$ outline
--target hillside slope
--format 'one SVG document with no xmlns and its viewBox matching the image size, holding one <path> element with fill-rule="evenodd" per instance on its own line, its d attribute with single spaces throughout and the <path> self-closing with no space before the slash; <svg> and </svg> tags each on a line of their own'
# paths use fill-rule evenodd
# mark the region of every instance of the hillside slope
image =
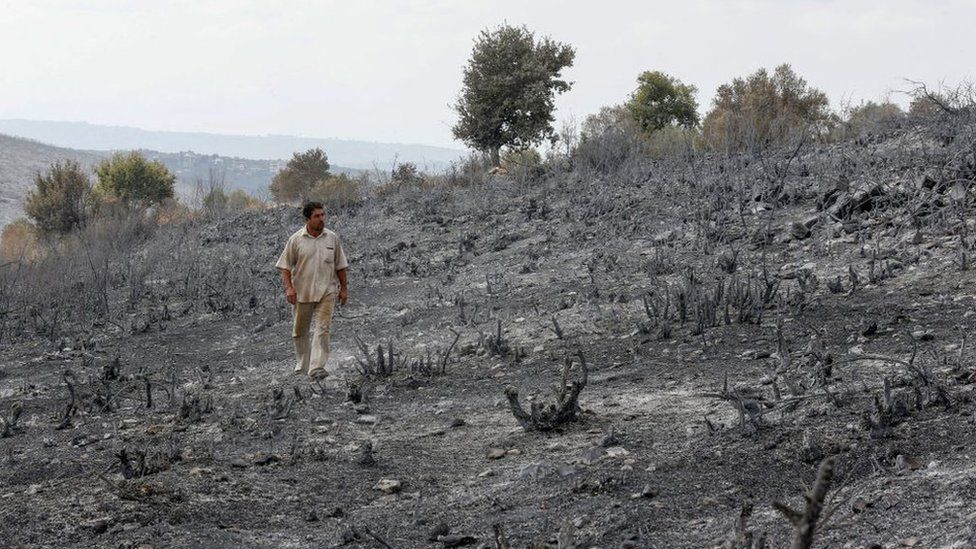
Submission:
<svg viewBox="0 0 976 549">
<path fill-rule="evenodd" d="M 19 544 L 52 546 L 379 547 L 491 547 L 503 533 L 512 546 L 740 548 L 762 536 L 768 547 L 787 547 L 794 529 L 772 505 L 776 500 L 802 510 L 804 490 L 826 458 L 836 465 L 825 526 L 817 530 L 815 547 L 972 547 L 976 541 L 976 445 L 976 357 L 967 336 L 976 328 L 976 276 L 967 262 L 976 218 L 968 187 L 974 133 L 952 130 L 956 139 L 941 139 L 947 126 L 908 128 L 880 138 L 745 156 L 657 160 L 615 155 L 611 165 L 584 157 L 525 180 L 497 177 L 459 188 L 403 189 L 330 217 L 350 256 L 351 304 L 336 313 L 332 375 L 323 385 L 291 376 L 290 313 L 272 265 L 284 241 L 301 223 L 298 212 L 283 206 L 188 226 L 167 226 L 118 259 L 128 277 L 115 279 L 105 313 L 57 320 L 56 305 L 75 312 L 104 285 L 82 273 L 51 296 L 29 297 L 36 314 L 9 317 L 8 345 L 0 355 L 0 412 L 21 406 L 23 421 L 0 441 L 5 518 L 0 536 Z M 583 378 L 578 420 L 544 432 L 523 429 L 506 395 L 516 391 L 521 404 L 552 402 L 560 388 Z M 377 372 L 379 347 L 395 363 L 391 374 Z"/>
</svg>

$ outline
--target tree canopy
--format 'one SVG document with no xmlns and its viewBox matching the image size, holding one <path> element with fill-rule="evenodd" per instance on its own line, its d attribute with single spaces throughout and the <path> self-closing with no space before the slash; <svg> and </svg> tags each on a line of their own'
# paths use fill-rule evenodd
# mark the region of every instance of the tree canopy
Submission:
<svg viewBox="0 0 976 549">
<path fill-rule="evenodd" d="M 64 234 L 83 227 L 86 220 L 86 201 L 92 189 L 88 175 L 77 162 L 69 161 L 54 163 L 46 174 L 37 173 L 35 177 L 35 188 L 27 194 L 24 210 L 43 234 Z"/>
<path fill-rule="evenodd" d="M 119 200 L 124 204 L 132 204 L 153 205 L 162 203 L 166 199 L 174 197 L 175 177 L 160 161 L 149 161 L 141 154 L 137 152 L 118 153 L 98 165 L 95 172 L 99 180 L 95 188 L 102 196 Z"/>
<path fill-rule="evenodd" d="M 670 126 L 679 126 L 692 129 L 699 124 L 698 105 L 694 96 L 697 91 L 696 86 L 683 84 L 680 80 L 659 71 L 647 71 L 638 76 L 638 87 L 627 103 L 628 110 L 641 131 L 646 135 Z"/>
<path fill-rule="evenodd" d="M 745 78 L 736 78 L 730 83 L 719 86 L 714 101 L 714 108 L 706 117 L 703 127 L 703 134 L 707 142 L 714 147 L 739 149 L 764 146 L 800 132 L 823 130 L 832 118 L 827 97 L 824 92 L 808 86 L 805 80 L 796 74 L 788 63 L 778 66 L 771 75 L 763 68 Z"/>
<path fill-rule="evenodd" d="M 321 148 L 315 148 L 300 153 L 296 152 L 286 165 L 274 178 L 270 186 L 270 191 L 274 199 L 279 202 L 301 202 L 307 200 L 311 191 L 316 184 L 330 177 L 330 165 L 326 154 Z"/>
<path fill-rule="evenodd" d="M 453 135 L 475 149 L 490 154 L 494 165 L 499 166 L 501 148 L 525 149 L 532 146 L 553 135 L 554 109 L 554 97 L 571 89 L 572 84 L 561 78 L 562 70 L 573 65 L 575 50 L 570 46 L 556 42 L 547 37 L 536 39 L 535 35 L 525 27 L 503 25 L 496 28 L 483 30 L 476 39 L 471 56 L 463 73 L 463 88 L 454 107 L 460 117 L 453 129 Z"/>
</svg>

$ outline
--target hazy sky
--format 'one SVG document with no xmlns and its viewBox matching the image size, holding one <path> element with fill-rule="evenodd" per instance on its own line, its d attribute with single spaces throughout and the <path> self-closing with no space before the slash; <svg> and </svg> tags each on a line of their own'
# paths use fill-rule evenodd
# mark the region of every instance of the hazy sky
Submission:
<svg viewBox="0 0 976 549">
<path fill-rule="evenodd" d="M 701 112 L 707 111 L 717 85 L 760 68 L 788 62 L 810 83 L 826 91 L 836 109 L 845 101 L 876 100 L 908 87 L 903 78 L 952 84 L 976 77 L 976 44 L 970 30 L 976 18 L 976 0 L 880 1 L 785 0 L 583 1 L 525 0 L 508 1 L 256 0 L 0 0 L 0 118 L 69 120 L 157 129 L 252 134 L 272 133 L 456 146 L 449 129 L 455 118 L 450 106 L 459 91 L 461 73 L 478 30 L 505 22 L 522 25 L 577 47 L 576 64 L 567 73 L 575 88 L 558 99 L 558 118 L 581 120 L 601 107 L 626 100 L 642 70 L 662 70 L 698 87 Z"/>
</svg>

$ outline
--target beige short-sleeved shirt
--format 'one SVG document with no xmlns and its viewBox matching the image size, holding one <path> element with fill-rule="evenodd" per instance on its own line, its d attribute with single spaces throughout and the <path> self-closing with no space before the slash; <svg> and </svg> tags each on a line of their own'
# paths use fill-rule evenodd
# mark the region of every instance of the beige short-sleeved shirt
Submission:
<svg viewBox="0 0 976 549">
<path fill-rule="evenodd" d="M 297 294 L 297 302 L 317 302 L 327 295 L 336 292 L 338 278 L 336 272 L 348 268 L 348 263 L 337 234 L 325 228 L 317 238 L 308 233 L 307 227 L 303 227 L 290 236 L 275 266 L 276 268 L 290 271 L 292 282 Z"/>
</svg>

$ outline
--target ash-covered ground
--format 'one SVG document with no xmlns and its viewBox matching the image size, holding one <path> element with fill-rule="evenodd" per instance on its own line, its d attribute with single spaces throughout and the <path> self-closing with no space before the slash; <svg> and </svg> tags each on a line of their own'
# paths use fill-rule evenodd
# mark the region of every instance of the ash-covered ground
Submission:
<svg viewBox="0 0 976 549">
<path fill-rule="evenodd" d="M 814 547 L 973 547 L 976 543 L 976 461 L 973 341 L 976 282 L 971 266 L 976 142 L 972 122 L 907 127 L 834 145 L 809 144 L 753 155 L 704 155 L 656 160 L 639 155 L 578 157 L 526 173 L 490 176 L 460 187 L 402 188 L 333 214 L 327 224 L 342 236 L 350 259 L 351 302 L 334 318 L 332 376 L 320 384 L 293 375 L 290 313 L 272 266 L 284 241 L 302 222 L 295 208 L 281 207 L 159 227 L 125 255 L 107 253 L 103 279 L 94 262 L 58 272 L 8 269 L 4 283 L 23 289 L 5 323 L 0 360 L 0 539 L 9 547 L 525 547 L 735 547 L 787 547 L 795 529 L 773 502 L 804 511 L 804 495 L 826 459 L 835 469 L 816 531 Z M 522 406 L 551 403 L 582 377 L 586 373 L 574 420 L 544 431 L 526 429 L 513 413 L 505 388 L 516 390 Z"/>
</svg>

